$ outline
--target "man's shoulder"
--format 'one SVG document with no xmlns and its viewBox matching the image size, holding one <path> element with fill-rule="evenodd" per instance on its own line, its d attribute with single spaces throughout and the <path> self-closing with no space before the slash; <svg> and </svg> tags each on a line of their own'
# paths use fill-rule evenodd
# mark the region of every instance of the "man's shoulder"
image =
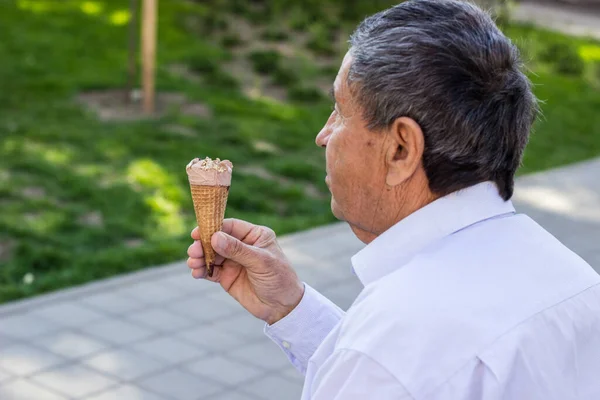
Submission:
<svg viewBox="0 0 600 400">
<path fill-rule="evenodd" d="M 422 252 L 396 271 L 366 287 L 350 309 L 340 330 L 338 346 L 362 351 L 383 364 L 412 392 L 444 381 L 461 366 L 477 357 L 478 353 L 520 323 L 599 282 L 600 278 L 586 263 L 562 246 L 532 221 L 525 219 L 518 222 L 519 230 L 514 229 L 515 221 L 497 221 L 494 226 L 472 227 L 449 237 Z M 545 252 L 538 248 L 542 244 L 553 244 Z"/>
</svg>

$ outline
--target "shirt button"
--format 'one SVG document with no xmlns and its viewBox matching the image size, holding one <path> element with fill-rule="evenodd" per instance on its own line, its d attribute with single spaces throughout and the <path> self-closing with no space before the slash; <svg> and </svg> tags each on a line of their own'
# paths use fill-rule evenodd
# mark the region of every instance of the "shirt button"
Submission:
<svg viewBox="0 0 600 400">
<path fill-rule="evenodd" d="M 282 345 L 285 349 L 290 349 L 291 346 L 289 342 L 285 341 L 284 342 L 283 340 Z"/>
</svg>

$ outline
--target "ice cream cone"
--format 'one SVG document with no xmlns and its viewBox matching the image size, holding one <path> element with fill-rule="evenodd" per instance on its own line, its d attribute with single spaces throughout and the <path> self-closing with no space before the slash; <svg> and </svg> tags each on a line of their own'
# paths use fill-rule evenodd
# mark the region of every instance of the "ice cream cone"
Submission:
<svg viewBox="0 0 600 400">
<path fill-rule="evenodd" d="M 214 233 L 221 230 L 222 226 L 231 182 L 232 166 L 231 162 L 217 159 L 213 161 L 209 158 L 202 160 L 196 158 L 190 162 L 186 168 L 190 184 L 195 213 L 200 235 L 200 240 L 203 248 L 208 276 L 213 276 L 216 254 L 211 245 L 211 239 Z"/>
<path fill-rule="evenodd" d="M 191 190 L 197 222 L 199 229 L 200 239 L 204 252 L 208 275 L 212 276 L 215 258 L 216 254 L 211 245 L 211 239 L 213 234 L 221 230 L 224 217 L 229 190 L 229 186 L 219 186 L 191 185 Z"/>
</svg>

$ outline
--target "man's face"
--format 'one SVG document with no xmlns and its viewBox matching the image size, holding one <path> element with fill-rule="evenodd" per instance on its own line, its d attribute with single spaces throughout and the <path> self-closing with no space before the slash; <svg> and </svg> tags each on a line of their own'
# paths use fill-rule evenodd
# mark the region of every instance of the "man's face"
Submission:
<svg viewBox="0 0 600 400">
<path fill-rule="evenodd" d="M 368 232 L 373 232 L 376 221 L 376 213 L 385 190 L 385 165 L 383 151 L 384 135 L 368 130 L 360 108 L 353 100 L 347 81 L 347 77 L 352 58 L 349 52 L 345 57 L 333 86 L 333 92 L 335 107 L 327 122 L 317 136 L 316 144 L 326 148 L 327 183 L 332 195 L 331 205 L 333 214 L 339 219 L 347 221 L 352 227 Z"/>
</svg>

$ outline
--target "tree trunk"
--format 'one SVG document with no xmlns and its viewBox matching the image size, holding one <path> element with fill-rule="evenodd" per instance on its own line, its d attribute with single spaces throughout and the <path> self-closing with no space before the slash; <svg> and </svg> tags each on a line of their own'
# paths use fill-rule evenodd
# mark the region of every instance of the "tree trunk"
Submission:
<svg viewBox="0 0 600 400">
<path fill-rule="evenodd" d="M 128 70 L 125 91 L 125 102 L 129 103 L 131 100 L 132 91 L 136 85 L 137 71 L 137 60 L 138 28 L 138 12 L 139 4 L 138 0 L 130 0 L 130 17 L 128 37 Z"/>
</svg>

